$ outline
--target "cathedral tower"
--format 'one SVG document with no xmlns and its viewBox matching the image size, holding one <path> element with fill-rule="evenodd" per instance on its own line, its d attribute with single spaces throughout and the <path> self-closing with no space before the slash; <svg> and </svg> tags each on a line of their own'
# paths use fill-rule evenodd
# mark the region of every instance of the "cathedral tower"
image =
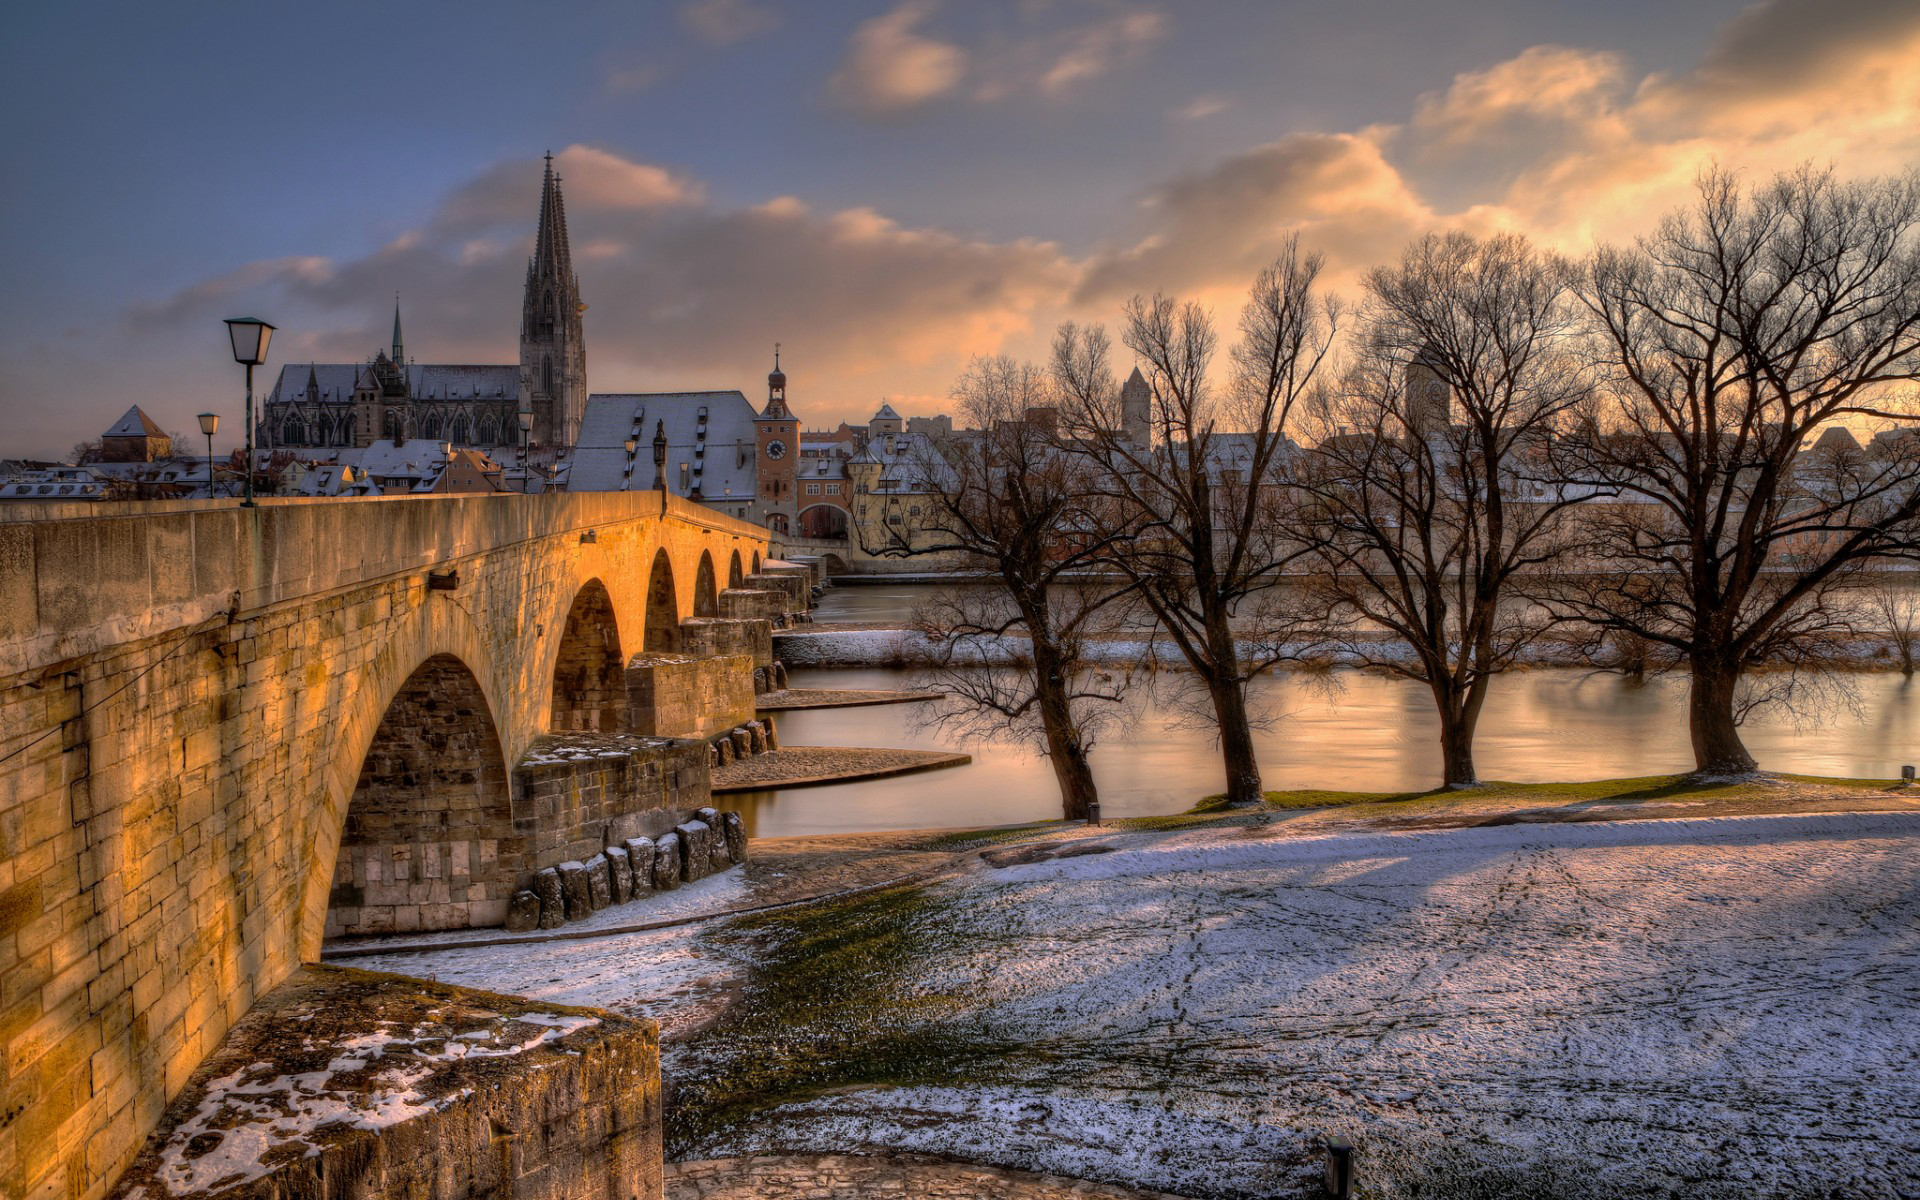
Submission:
<svg viewBox="0 0 1920 1200">
<path fill-rule="evenodd" d="M 533 411 L 532 440 L 545 445 L 571 446 L 576 439 L 587 396 L 582 314 L 586 306 L 580 301 L 578 281 L 572 269 L 563 199 L 550 152 L 547 156 L 535 253 L 528 266 L 520 344 L 520 403 Z"/>
<path fill-rule="evenodd" d="M 1451 424 L 1451 403 L 1450 390 L 1445 380 L 1440 355 L 1429 346 L 1423 346 L 1408 366 L 1405 379 L 1407 411 L 1407 423 L 1411 432 L 1420 437 L 1427 437 L 1446 432 Z"/>
<path fill-rule="evenodd" d="M 1135 447 L 1143 450 L 1151 448 L 1151 410 L 1152 388 L 1136 365 L 1120 392 L 1121 432 L 1124 439 Z"/>
</svg>

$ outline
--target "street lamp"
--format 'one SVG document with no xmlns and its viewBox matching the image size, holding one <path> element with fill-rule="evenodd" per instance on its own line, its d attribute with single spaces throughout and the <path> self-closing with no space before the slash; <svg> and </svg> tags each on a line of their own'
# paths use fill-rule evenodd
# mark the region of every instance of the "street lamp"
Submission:
<svg viewBox="0 0 1920 1200">
<path fill-rule="evenodd" d="M 254 431 L 253 394 L 253 368 L 265 362 L 271 336 L 277 327 L 256 318 L 245 317 L 227 319 L 234 359 L 246 367 L 246 386 L 245 483 L 243 507 L 253 507 Z"/>
<path fill-rule="evenodd" d="M 523 494 L 527 494 L 530 489 L 531 474 L 530 453 L 530 436 L 534 418 L 531 409 L 519 409 L 516 414 L 520 437 L 520 446 L 523 476 Z"/>
<path fill-rule="evenodd" d="M 668 447 L 668 443 L 664 430 L 664 420 L 657 422 L 656 431 L 653 441 L 653 454 L 656 471 L 656 487 L 664 495 L 667 490 L 665 471 Z"/>
<path fill-rule="evenodd" d="M 633 472 L 635 455 L 638 443 L 634 437 L 630 436 L 623 443 L 627 461 L 621 491 L 630 490 L 631 476 Z"/>
<path fill-rule="evenodd" d="M 197 418 L 201 429 L 207 440 L 207 452 L 209 476 L 208 483 L 208 499 L 214 498 L 213 437 L 217 430 L 220 418 L 217 413 L 199 413 Z"/>
</svg>

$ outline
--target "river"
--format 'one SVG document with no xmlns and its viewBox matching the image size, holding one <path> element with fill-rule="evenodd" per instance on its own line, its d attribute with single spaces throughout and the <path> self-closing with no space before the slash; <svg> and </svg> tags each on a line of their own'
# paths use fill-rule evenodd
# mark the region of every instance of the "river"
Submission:
<svg viewBox="0 0 1920 1200">
<path fill-rule="evenodd" d="M 924 721 L 929 704 L 785 712 L 777 718 L 782 744 L 965 749 L 975 757 L 968 766 L 869 782 L 727 796 L 755 837 L 998 824 L 1058 817 L 1058 792 L 1047 762 L 1019 746 L 990 743 L 961 744 Z M 1480 724 L 1475 757 L 1481 778 L 1514 781 L 1576 780 L 1677 773 L 1690 768 L 1682 678 L 1661 678 L 1640 685 L 1616 675 L 1562 668 L 1513 671 L 1495 681 Z M 1438 782 L 1437 721 L 1425 689 L 1382 674 L 1343 669 L 1332 674 L 1334 686 L 1282 670 L 1257 682 L 1253 699 L 1273 720 L 1256 734 L 1257 753 L 1267 787 L 1379 791 L 1422 790 Z M 1766 769 L 1808 775 L 1895 779 L 1903 762 L 1920 762 L 1920 685 L 1892 671 L 1848 673 L 1854 700 L 1798 722 L 1784 713 L 1761 713 L 1743 731 L 1748 746 Z M 1123 729 L 1109 731 L 1092 754 L 1105 814 L 1127 816 L 1178 812 L 1224 785 L 1212 732 L 1181 721 L 1160 697 L 1142 694 Z M 819 620 L 899 623 L 929 588 L 924 584 L 842 586 L 829 591 L 815 617 Z M 907 670 L 877 669 L 795 669 L 790 682 L 796 688 L 900 688 L 913 682 Z"/>
</svg>

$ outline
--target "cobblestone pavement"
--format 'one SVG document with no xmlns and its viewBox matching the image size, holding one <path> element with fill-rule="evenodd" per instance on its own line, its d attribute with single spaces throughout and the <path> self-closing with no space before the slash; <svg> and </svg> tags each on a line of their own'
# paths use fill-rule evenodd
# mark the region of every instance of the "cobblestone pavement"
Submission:
<svg viewBox="0 0 1920 1200">
<path fill-rule="evenodd" d="M 667 1200 L 863 1200 L 870 1197 L 909 1197 L 933 1200 L 1179 1200 L 1168 1195 L 1052 1176 L 953 1162 L 925 1156 L 763 1156 L 668 1164 L 666 1171 Z"/>
<path fill-rule="evenodd" d="M 819 747 L 787 747 L 736 761 L 712 770 L 712 786 L 715 796 L 734 791 L 759 790 L 870 778 L 962 765 L 972 761 L 969 754 L 898 749 Z"/>
<path fill-rule="evenodd" d="M 938 692 L 867 689 L 781 689 L 763 693 L 756 697 L 756 709 L 761 712 L 776 712 L 803 709 L 869 706 L 926 702 L 940 698 Z"/>
</svg>

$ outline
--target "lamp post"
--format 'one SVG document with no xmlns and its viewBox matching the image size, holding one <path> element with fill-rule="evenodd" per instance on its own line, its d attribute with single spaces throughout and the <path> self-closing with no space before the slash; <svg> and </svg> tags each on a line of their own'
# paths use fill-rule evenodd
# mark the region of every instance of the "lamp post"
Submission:
<svg viewBox="0 0 1920 1200">
<path fill-rule="evenodd" d="M 625 491 L 630 490 L 631 478 L 635 463 L 635 455 L 638 443 L 634 437 L 630 436 L 623 443 L 627 461 L 621 490 Z"/>
<path fill-rule="evenodd" d="M 208 499 L 214 498 L 213 437 L 217 430 L 220 416 L 216 413 L 199 413 L 197 418 L 201 429 L 207 440 L 207 454 L 209 475 L 208 484 Z"/>
<path fill-rule="evenodd" d="M 531 473 L 530 452 L 530 436 L 534 418 L 531 409 L 519 409 L 516 414 L 520 437 L 520 455 L 522 462 L 523 494 L 527 494 L 530 489 Z"/>
<path fill-rule="evenodd" d="M 246 367 L 245 445 L 244 492 L 243 507 L 254 507 L 254 461 L 253 368 L 265 362 L 271 336 L 277 327 L 256 318 L 244 317 L 227 319 L 234 359 Z"/>
<path fill-rule="evenodd" d="M 653 454 L 656 471 L 656 487 L 664 496 L 667 491 L 665 468 L 667 457 L 668 443 L 664 430 L 664 420 L 657 422 L 656 431 L 653 441 Z"/>
</svg>

